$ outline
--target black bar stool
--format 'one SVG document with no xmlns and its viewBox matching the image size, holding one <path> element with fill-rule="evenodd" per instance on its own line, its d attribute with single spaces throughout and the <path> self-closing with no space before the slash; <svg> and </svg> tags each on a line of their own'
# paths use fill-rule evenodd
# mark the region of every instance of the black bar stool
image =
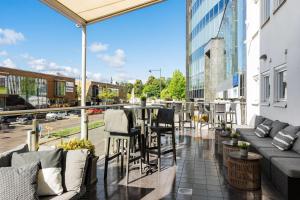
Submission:
<svg viewBox="0 0 300 200">
<path fill-rule="evenodd" d="M 133 124 L 132 112 L 125 110 L 106 110 L 104 116 L 105 126 L 105 130 L 107 133 L 107 139 L 105 159 L 104 179 L 107 180 L 107 175 L 108 165 L 109 161 L 121 156 L 121 169 L 123 173 L 124 146 L 124 140 L 128 141 L 127 142 L 126 154 L 127 156 L 126 171 L 126 183 L 130 182 L 129 181 L 129 168 L 130 163 L 135 162 L 139 160 L 140 164 L 140 173 L 142 173 L 142 161 L 141 150 L 142 150 L 140 130 L 132 128 Z M 118 152 L 111 156 L 109 155 L 110 149 L 110 142 L 112 138 L 118 140 Z M 138 149 L 134 148 L 136 147 L 135 141 L 139 142 L 138 143 Z M 119 147 L 121 143 L 121 148 Z M 136 154 L 140 154 L 137 156 Z"/>
<path fill-rule="evenodd" d="M 174 114 L 174 110 L 172 109 L 159 109 L 158 111 L 157 118 L 155 121 L 155 125 L 150 127 L 151 133 L 147 136 L 151 138 L 153 133 L 156 133 L 157 141 L 157 145 L 152 147 L 149 143 L 146 152 L 147 150 L 147 159 L 149 165 L 149 154 L 154 154 L 158 156 L 158 171 L 160 171 L 161 167 L 161 155 L 167 154 L 168 153 L 173 152 L 173 161 L 176 165 L 176 144 L 175 135 Z M 161 137 L 166 135 L 171 135 L 172 139 L 172 147 L 173 148 L 162 151 L 161 148 L 162 148 L 161 143 Z"/>
</svg>

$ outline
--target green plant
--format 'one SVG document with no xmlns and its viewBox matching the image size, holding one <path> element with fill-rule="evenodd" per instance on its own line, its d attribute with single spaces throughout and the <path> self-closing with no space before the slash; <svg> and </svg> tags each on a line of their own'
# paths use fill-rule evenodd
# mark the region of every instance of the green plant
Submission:
<svg viewBox="0 0 300 200">
<path fill-rule="evenodd" d="M 225 131 L 230 132 L 233 130 L 229 127 L 227 127 L 226 126 Z"/>
<path fill-rule="evenodd" d="M 232 132 L 230 136 L 232 138 L 238 138 L 239 136 L 239 134 L 235 132 Z M 231 130 L 231 129 L 230 128 L 230 130 Z"/>
<path fill-rule="evenodd" d="M 95 147 L 91 142 L 91 141 L 83 139 L 73 138 L 66 142 L 61 141 L 61 143 L 57 145 L 57 148 L 61 148 L 67 151 L 68 150 L 86 149 L 88 149 L 93 156 L 95 153 Z"/>
<path fill-rule="evenodd" d="M 141 98 L 141 101 L 146 101 L 147 97 L 145 96 L 141 96 L 140 100 Z"/>
<path fill-rule="evenodd" d="M 250 144 L 250 143 L 244 141 L 240 141 L 238 145 L 238 146 L 240 149 L 244 149 L 245 150 L 249 148 Z"/>
</svg>

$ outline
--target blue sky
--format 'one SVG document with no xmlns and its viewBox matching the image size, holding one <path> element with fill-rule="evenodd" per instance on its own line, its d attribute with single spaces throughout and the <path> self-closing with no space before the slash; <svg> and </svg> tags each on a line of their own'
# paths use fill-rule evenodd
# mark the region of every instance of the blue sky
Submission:
<svg viewBox="0 0 300 200">
<path fill-rule="evenodd" d="M 123 15 L 95 24 L 88 26 L 87 30 L 88 34 L 87 42 L 88 46 L 87 59 L 87 69 L 89 78 L 99 81 L 110 81 L 111 76 L 116 81 L 140 79 L 145 80 L 149 75 L 149 69 L 155 69 L 161 67 L 163 76 L 169 77 L 176 68 L 185 73 L 185 0 L 168 0 L 162 3 Z M 23 69 L 48 73 L 59 73 L 80 78 L 81 56 L 81 29 L 77 28 L 73 22 L 52 10 L 37 0 L 1 0 L 0 7 L 0 65 L 4 65 Z"/>
</svg>

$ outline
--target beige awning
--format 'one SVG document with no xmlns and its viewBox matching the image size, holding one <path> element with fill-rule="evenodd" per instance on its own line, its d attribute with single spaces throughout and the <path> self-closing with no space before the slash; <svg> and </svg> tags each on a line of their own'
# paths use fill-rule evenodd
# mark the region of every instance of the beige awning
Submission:
<svg viewBox="0 0 300 200">
<path fill-rule="evenodd" d="M 43 2 L 72 20 L 78 24 L 85 25 L 110 18 L 119 15 L 138 9 L 157 3 L 164 0 L 40 0 Z"/>
</svg>

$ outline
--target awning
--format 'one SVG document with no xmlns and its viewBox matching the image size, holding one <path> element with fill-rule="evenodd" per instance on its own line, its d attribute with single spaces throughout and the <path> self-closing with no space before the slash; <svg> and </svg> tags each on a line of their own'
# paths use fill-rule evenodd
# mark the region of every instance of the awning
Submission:
<svg viewBox="0 0 300 200">
<path fill-rule="evenodd" d="M 97 22 L 103 20 L 135 10 L 163 1 L 164 0 L 40 0 L 43 2 L 72 20 L 76 23 L 81 25 L 85 25 Z"/>
</svg>

